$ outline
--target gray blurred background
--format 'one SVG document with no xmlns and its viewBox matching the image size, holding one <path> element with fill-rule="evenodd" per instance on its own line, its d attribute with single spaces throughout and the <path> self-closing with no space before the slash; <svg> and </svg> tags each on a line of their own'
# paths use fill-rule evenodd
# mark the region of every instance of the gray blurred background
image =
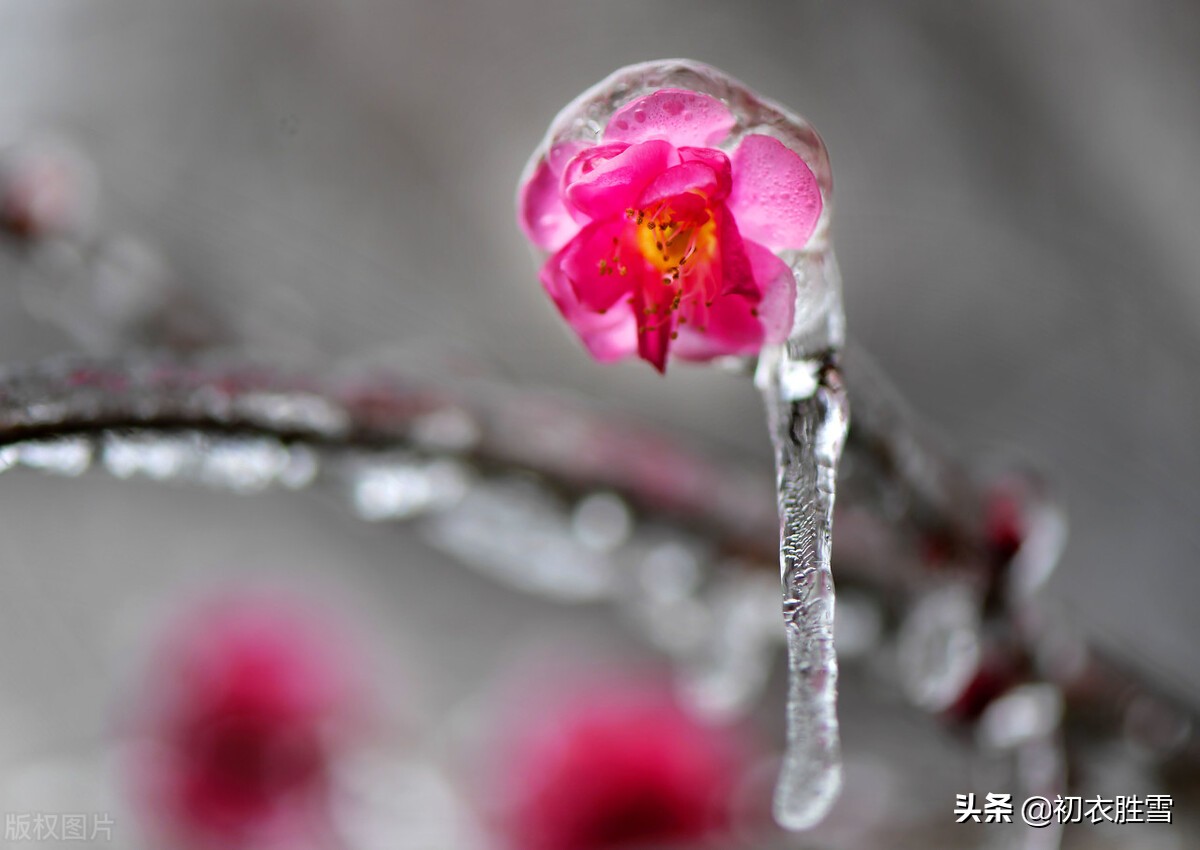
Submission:
<svg viewBox="0 0 1200 850">
<path fill-rule="evenodd" d="M 1043 468 L 1059 489 L 1072 525 L 1065 561 L 1049 587 L 1096 638 L 1131 655 L 1172 687 L 1199 699 L 1200 495 L 1200 6 L 1190 2 L 644 2 L 385 2 L 381 0 L 175 0 L 3 0 L 0 4 L 0 142 L 47 130 L 69 137 L 95 162 L 100 180 L 99 222 L 107 231 L 135 233 L 163 250 L 179 280 L 218 311 L 254 356 L 313 367 L 388 359 L 435 370 L 477 361 L 503 380 L 564 390 L 765 460 L 765 433 L 753 388 L 700 369 L 676 368 L 665 382 L 641 362 L 604 369 L 589 362 L 536 284 L 535 266 L 512 220 L 516 177 L 551 116 L 573 95 L 624 63 L 681 55 L 712 63 L 807 116 L 824 136 L 835 167 L 834 239 L 843 271 L 850 333 L 877 358 L 915 408 L 966 454 L 1014 454 Z M 562 610 L 490 587 L 393 530 L 363 527 L 307 497 L 254 499 L 85 478 L 71 483 L 26 475 L 0 487 L 0 755 L 67 747 L 104 729 L 103 708 L 150 602 L 218 574 L 304 575 L 333 586 L 391 642 L 393 664 L 437 645 L 442 673 L 422 679 L 428 705 L 442 705 L 498 663 L 478 646 L 493 641 L 502 655 L 553 633 L 619 653 L 634 652 L 600 612 Z M 0 279 L 0 362 L 26 361 L 73 347 L 66 335 L 29 319 L 3 281 L 14 273 L 6 259 Z"/>
</svg>

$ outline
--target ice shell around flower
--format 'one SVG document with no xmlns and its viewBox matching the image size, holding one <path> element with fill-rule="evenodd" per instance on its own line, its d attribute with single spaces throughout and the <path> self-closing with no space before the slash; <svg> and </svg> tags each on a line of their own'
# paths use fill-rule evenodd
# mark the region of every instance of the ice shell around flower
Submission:
<svg viewBox="0 0 1200 850">
<path fill-rule="evenodd" d="M 565 319 L 595 358 L 605 363 L 637 354 L 662 372 L 669 356 L 702 362 L 727 355 L 756 355 L 764 345 L 781 342 L 791 332 L 796 277 L 778 253 L 805 250 L 822 216 L 822 186 L 804 158 L 773 135 L 751 132 L 736 136 L 737 117 L 721 99 L 700 91 L 664 86 L 620 104 L 593 138 L 553 138 L 526 174 L 519 196 L 519 221 L 532 244 L 549 254 L 540 273 L 541 282 Z"/>
<path fill-rule="evenodd" d="M 604 135 L 607 140 L 619 140 L 633 143 L 656 138 L 667 138 L 677 145 L 704 146 L 717 144 L 729 133 L 735 122 L 733 115 L 720 101 L 707 95 L 681 90 L 663 89 L 644 96 L 618 110 L 611 119 Z"/>
</svg>

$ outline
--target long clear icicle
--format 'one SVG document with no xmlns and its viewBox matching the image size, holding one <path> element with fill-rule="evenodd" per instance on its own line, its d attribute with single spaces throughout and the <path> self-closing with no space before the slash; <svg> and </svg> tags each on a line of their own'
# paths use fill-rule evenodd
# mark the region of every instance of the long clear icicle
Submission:
<svg viewBox="0 0 1200 850">
<path fill-rule="evenodd" d="M 833 638 L 835 595 L 830 565 L 833 508 L 838 464 L 848 429 L 848 404 L 838 371 L 817 359 L 796 361 L 782 352 L 764 362 L 759 375 L 775 452 L 781 532 L 780 561 L 788 661 L 787 743 L 774 801 L 774 813 L 779 824 L 794 831 L 813 827 L 824 817 L 840 791 L 842 779 L 837 704 L 838 667 Z"/>
</svg>

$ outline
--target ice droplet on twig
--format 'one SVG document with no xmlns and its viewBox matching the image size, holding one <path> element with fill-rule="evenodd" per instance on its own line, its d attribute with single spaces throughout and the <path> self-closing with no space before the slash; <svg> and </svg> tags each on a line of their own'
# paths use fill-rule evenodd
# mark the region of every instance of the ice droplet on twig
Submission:
<svg viewBox="0 0 1200 850">
<path fill-rule="evenodd" d="M 76 477 L 88 469 L 92 460 L 92 445 L 87 439 L 79 437 L 69 437 L 45 440 L 30 440 L 15 444 L 11 448 L 11 462 L 18 463 L 28 468 L 66 477 Z"/>
<path fill-rule="evenodd" d="M 458 462 L 452 459 L 425 459 L 396 454 L 389 457 L 377 457 L 354 464 L 351 471 L 351 500 L 356 513 L 363 519 L 370 522 L 408 519 L 429 511 L 452 506 L 462 499 L 471 485 L 469 472 Z"/>
</svg>

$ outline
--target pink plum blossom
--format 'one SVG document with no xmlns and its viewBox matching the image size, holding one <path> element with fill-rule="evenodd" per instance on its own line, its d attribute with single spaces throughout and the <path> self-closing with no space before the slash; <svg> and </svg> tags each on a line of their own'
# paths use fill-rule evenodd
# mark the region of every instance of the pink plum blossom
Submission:
<svg viewBox="0 0 1200 850">
<path fill-rule="evenodd" d="M 544 693 L 525 703 L 516 727 L 506 738 L 503 804 L 502 831 L 513 850 L 600 850 L 668 846 L 727 846 L 733 820 L 735 792 L 751 765 L 750 751 L 741 736 L 728 727 L 708 726 L 689 714 L 663 689 L 650 682 L 612 679 L 551 694 Z"/>
<path fill-rule="evenodd" d="M 819 182 L 801 156 L 771 135 L 746 134 L 729 153 L 719 147 L 735 128 L 734 114 L 715 96 L 681 89 L 661 89 L 629 102 L 612 115 L 598 143 L 569 140 L 552 144 L 519 189 L 519 221 L 529 240 L 550 255 L 540 271 L 541 284 L 594 358 L 606 363 L 636 354 L 664 372 L 668 353 L 685 360 L 706 361 L 722 355 L 755 355 L 764 345 L 783 341 L 791 330 L 795 285 L 793 272 L 776 252 L 804 249 L 823 211 Z"/>
<path fill-rule="evenodd" d="M 363 717 L 361 676 L 342 636 L 308 605 L 262 593 L 226 593 L 207 598 L 176 620 L 160 640 L 137 693 L 134 731 L 138 739 L 130 766 L 132 789 L 150 830 L 171 846 L 196 849 L 319 850 L 333 846 L 328 800 L 334 759 L 346 748 Z"/>
</svg>

